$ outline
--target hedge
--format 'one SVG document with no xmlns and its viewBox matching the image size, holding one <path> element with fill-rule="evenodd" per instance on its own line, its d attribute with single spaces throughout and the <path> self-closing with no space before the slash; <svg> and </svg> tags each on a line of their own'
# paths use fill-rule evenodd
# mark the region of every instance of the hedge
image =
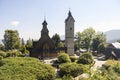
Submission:
<svg viewBox="0 0 120 80">
<path fill-rule="evenodd" d="M 71 62 L 69 55 L 65 53 L 61 53 L 58 57 L 58 62 L 60 63 L 64 63 Z"/>
<path fill-rule="evenodd" d="M 68 75 L 71 76 L 76 77 L 85 72 L 87 72 L 87 67 L 85 65 L 73 63 L 65 63 L 61 65 L 60 68 L 60 76 Z"/>
<path fill-rule="evenodd" d="M 0 80 L 54 80 L 56 73 L 55 75 L 55 70 L 52 66 L 45 64 L 41 63 L 38 59 L 27 57 L 28 58 L 24 57 L 8 57 L 10 58 L 5 58 L 2 60 L 2 64 L 3 64 L 0 68 Z"/>
</svg>

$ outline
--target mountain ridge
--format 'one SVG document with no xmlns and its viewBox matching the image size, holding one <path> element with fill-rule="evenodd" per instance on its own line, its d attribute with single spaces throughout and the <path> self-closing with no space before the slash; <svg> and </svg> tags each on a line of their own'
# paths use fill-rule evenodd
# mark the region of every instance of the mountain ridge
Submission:
<svg viewBox="0 0 120 80">
<path fill-rule="evenodd" d="M 110 30 L 103 33 L 106 35 L 107 39 L 107 43 L 117 42 L 115 41 L 120 40 L 120 29 L 116 30 L 118 29 L 114 30 Z M 66 36 L 62 35 L 60 36 L 61 40 L 64 40 L 66 38 L 64 37 Z M 0 39 L 0 44 L 3 44 L 2 40 L 4 39 Z"/>
<path fill-rule="evenodd" d="M 118 29 L 114 30 L 110 30 L 105 32 L 104 34 L 105 34 L 107 38 L 107 42 L 109 43 L 116 42 L 118 40 L 120 40 L 120 30 Z"/>
</svg>

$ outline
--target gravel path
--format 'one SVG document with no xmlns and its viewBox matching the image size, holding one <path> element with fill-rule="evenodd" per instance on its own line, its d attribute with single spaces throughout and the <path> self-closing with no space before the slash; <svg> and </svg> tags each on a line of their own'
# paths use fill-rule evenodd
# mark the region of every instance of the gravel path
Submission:
<svg viewBox="0 0 120 80">
<path fill-rule="evenodd" d="M 95 65 L 94 63 L 93 69 L 96 69 L 102 67 L 102 63 L 103 64 L 107 61 L 103 60 L 98 60 L 101 58 L 99 57 L 94 57 Z"/>
</svg>

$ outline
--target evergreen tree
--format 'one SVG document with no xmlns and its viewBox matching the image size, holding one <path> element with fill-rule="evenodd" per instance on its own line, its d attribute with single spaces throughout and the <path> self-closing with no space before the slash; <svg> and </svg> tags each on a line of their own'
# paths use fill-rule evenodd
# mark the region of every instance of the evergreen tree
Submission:
<svg viewBox="0 0 120 80">
<path fill-rule="evenodd" d="M 21 44 L 24 45 L 25 45 L 24 39 L 22 38 Z"/>
<path fill-rule="evenodd" d="M 54 34 L 56 35 L 53 35 L 52 39 L 56 47 L 60 47 L 60 36 L 58 34 Z"/>
<path fill-rule="evenodd" d="M 32 41 L 29 37 L 29 41 L 28 39 L 26 43 L 26 48 L 31 48 L 32 46 Z"/>
</svg>

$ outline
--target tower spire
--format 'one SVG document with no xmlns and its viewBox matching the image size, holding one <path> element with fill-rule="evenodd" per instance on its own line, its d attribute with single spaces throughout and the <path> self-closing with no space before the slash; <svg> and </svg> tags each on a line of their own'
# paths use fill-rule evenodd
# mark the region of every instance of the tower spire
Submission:
<svg viewBox="0 0 120 80">
<path fill-rule="evenodd" d="M 68 16 L 71 16 L 71 8 L 69 8 Z"/>
<path fill-rule="evenodd" d="M 66 18 L 65 22 L 69 20 L 71 17 L 73 21 L 75 21 L 70 10 L 69 9 L 67 20 Z"/>
</svg>

